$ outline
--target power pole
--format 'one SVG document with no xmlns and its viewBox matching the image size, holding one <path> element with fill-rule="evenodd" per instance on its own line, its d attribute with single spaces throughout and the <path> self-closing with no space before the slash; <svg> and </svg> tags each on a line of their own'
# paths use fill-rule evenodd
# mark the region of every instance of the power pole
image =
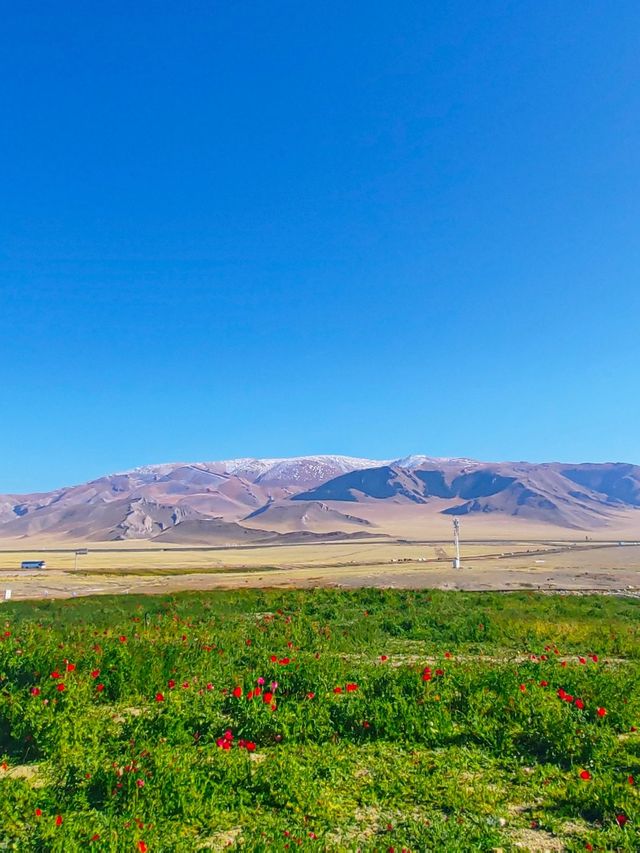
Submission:
<svg viewBox="0 0 640 853">
<path fill-rule="evenodd" d="M 453 569 L 461 569 L 460 546 L 460 524 L 457 516 L 453 521 L 454 538 L 455 556 L 453 562 Z"/>
</svg>

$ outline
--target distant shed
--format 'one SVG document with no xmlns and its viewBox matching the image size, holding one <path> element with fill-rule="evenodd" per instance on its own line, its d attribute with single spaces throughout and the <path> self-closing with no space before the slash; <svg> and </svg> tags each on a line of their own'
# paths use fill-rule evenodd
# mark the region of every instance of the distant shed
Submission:
<svg viewBox="0 0 640 853">
<path fill-rule="evenodd" d="M 29 561 L 21 561 L 21 569 L 46 569 L 46 562 L 43 560 L 33 560 Z"/>
</svg>

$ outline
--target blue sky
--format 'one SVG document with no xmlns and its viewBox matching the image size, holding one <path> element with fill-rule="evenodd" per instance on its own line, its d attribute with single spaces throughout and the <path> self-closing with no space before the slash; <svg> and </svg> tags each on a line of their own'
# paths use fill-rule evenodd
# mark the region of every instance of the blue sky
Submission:
<svg viewBox="0 0 640 853">
<path fill-rule="evenodd" d="M 640 461 L 640 19 L 636 2 L 374 2 L 139 3 L 6 5 L 1 32 L 0 265 L 0 492 L 45 489 L 149 462 L 325 452 L 387 457 L 416 452 L 493 459 Z"/>
</svg>

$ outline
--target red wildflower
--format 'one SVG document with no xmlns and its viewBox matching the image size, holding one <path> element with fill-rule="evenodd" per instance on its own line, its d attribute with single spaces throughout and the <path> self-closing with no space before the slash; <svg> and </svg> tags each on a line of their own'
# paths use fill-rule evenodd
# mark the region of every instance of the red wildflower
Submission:
<svg viewBox="0 0 640 853">
<path fill-rule="evenodd" d="M 309 692 L 306 694 L 306 698 L 311 700 L 311 699 L 315 698 L 315 693 L 313 692 Z"/>
<path fill-rule="evenodd" d="M 252 700 L 254 697 L 254 692 L 255 691 L 251 690 L 247 693 L 246 699 L 247 697 L 247 700 Z"/>
<path fill-rule="evenodd" d="M 35 809 L 35 816 L 37 817 L 41 817 L 42 815 L 42 811 L 39 807 Z"/>
<path fill-rule="evenodd" d="M 245 744 L 245 749 L 246 747 L 247 751 L 251 752 L 255 751 L 256 748 L 256 744 L 252 741 L 247 741 Z"/>
<path fill-rule="evenodd" d="M 354 692 L 358 690 L 358 685 L 354 683 L 347 683 L 346 688 L 347 692 Z"/>
<path fill-rule="evenodd" d="M 598 716 L 603 717 L 605 716 L 607 712 L 605 708 L 601 707 L 600 706 L 597 710 L 597 712 Z"/>
<path fill-rule="evenodd" d="M 592 777 L 589 771 L 587 770 L 582 770 L 579 775 L 582 780 L 590 780 Z"/>
<path fill-rule="evenodd" d="M 59 683 L 56 687 L 56 689 L 60 692 L 64 691 L 65 690 L 65 686 L 64 683 Z"/>
<path fill-rule="evenodd" d="M 169 689 L 174 689 L 176 684 L 175 680 L 173 679 L 169 679 L 168 684 Z"/>
<path fill-rule="evenodd" d="M 583 657 L 579 657 L 579 660 L 580 664 L 586 664 L 586 659 Z"/>
<path fill-rule="evenodd" d="M 628 817 L 623 814 L 617 814 L 616 819 L 617 823 L 622 827 L 629 821 Z"/>
<path fill-rule="evenodd" d="M 213 684 L 211 683 L 207 683 L 206 688 L 209 691 L 213 690 Z"/>
<path fill-rule="evenodd" d="M 127 641 L 127 637 L 124 635 L 120 635 L 119 640 L 122 643 L 126 643 Z"/>
<path fill-rule="evenodd" d="M 40 695 L 40 688 L 33 686 L 30 691 L 31 695 L 36 696 Z"/>
<path fill-rule="evenodd" d="M 138 850 L 142 853 L 147 853 L 148 849 L 148 848 L 147 844 L 143 841 L 141 839 L 138 843 Z"/>
<path fill-rule="evenodd" d="M 381 661 L 384 662 L 388 660 L 388 656 L 383 654 L 380 658 Z"/>
<path fill-rule="evenodd" d="M 440 668 L 438 669 L 436 669 L 435 674 L 436 676 L 440 677 L 444 676 L 444 670 Z"/>
<path fill-rule="evenodd" d="M 189 683 L 188 681 L 184 681 L 182 684 L 182 688 L 184 689 L 188 689 L 189 687 Z"/>
<path fill-rule="evenodd" d="M 575 700 L 575 706 L 579 709 L 581 710 L 584 709 L 584 701 L 579 698 Z"/>
<path fill-rule="evenodd" d="M 336 694 L 340 694 L 342 693 L 342 689 L 340 686 L 336 686 L 333 690 L 334 693 Z"/>
<path fill-rule="evenodd" d="M 66 667 L 67 672 L 71 672 L 75 671 L 76 667 L 76 665 L 72 663 L 68 663 Z"/>
<path fill-rule="evenodd" d="M 99 692 L 103 692 L 105 688 L 105 685 L 102 683 L 100 683 L 96 685 L 96 691 Z"/>
<path fill-rule="evenodd" d="M 54 670 L 53 672 L 52 670 L 50 677 L 54 679 L 57 679 L 61 677 L 60 673 L 56 670 Z"/>
<path fill-rule="evenodd" d="M 288 665 L 290 662 L 290 658 L 288 657 L 283 657 L 283 658 L 279 660 L 279 664 L 284 665 Z"/>
<path fill-rule="evenodd" d="M 91 671 L 91 677 L 95 679 L 96 678 L 100 675 L 100 671 L 99 669 L 95 669 Z"/>
<path fill-rule="evenodd" d="M 158 692 L 155 696 L 155 701 L 158 702 L 163 702 L 165 697 L 164 696 L 161 692 Z"/>
<path fill-rule="evenodd" d="M 519 690 L 522 692 L 526 692 L 526 687 L 524 684 L 520 684 L 519 686 Z"/>
<path fill-rule="evenodd" d="M 635 780 L 633 775 L 629 775 L 627 780 L 630 785 L 634 785 L 635 784 Z"/>
<path fill-rule="evenodd" d="M 543 680 L 539 682 L 541 687 L 546 687 L 548 686 L 548 682 L 546 680 Z"/>
<path fill-rule="evenodd" d="M 97 841 L 100 839 L 100 835 L 97 833 L 96 833 L 91 837 L 91 841 Z"/>
<path fill-rule="evenodd" d="M 276 655 L 271 655 L 270 660 L 273 663 L 277 662 L 278 659 Z"/>
<path fill-rule="evenodd" d="M 145 783 L 143 779 L 139 778 L 136 780 L 136 784 L 138 788 L 140 788 L 144 787 Z"/>
<path fill-rule="evenodd" d="M 62 816 L 58 814 L 55 819 L 55 822 L 56 826 L 61 826 L 63 822 L 63 820 Z"/>
<path fill-rule="evenodd" d="M 240 686 L 236 686 L 233 690 L 232 692 L 234 697 L 239 699 L 242 695 L 242 689 Z"/>
<path fill-rule="evenodd" d="M 444 657 L 447 659 L 450 659 L 452 657 L 451 653 L 447 651 L 447 652 L 444 653 Z"/>
<path fill-rule="evenodd" d="M 594 663 L 597 663 L 599 659 L 597 654 L 593 654 L 592 656 L 591 654 L 591 658 Z"/>
<path fill-rule="evenodd" d="M 263 702 L 266 704 L 270 704 L 272 701 L 273 697 L 273 693 L 268 691 L 263 694 Z"/>
</svg>

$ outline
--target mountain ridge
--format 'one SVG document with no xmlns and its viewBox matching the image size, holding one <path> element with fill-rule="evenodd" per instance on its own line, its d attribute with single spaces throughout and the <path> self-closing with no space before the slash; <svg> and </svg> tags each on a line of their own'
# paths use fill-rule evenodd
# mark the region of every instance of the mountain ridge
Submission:
<svg viewBox="0 0 640 853">
<path fill-rule="evenodd" d="M 631 463 L 487 462 L 461 457 L 438 458 L 415 454 L 391 461 L 328 454 L 282 458 L 241 458 L 208 462 L 177 462 L 141 466 L 48 492 L 0 495 L 0 538 L 26 538 L 39 534 L 87 539 L 156 538 L 188 521 L 181 531 L 215 529 L 208 521 L 239 524 L 244 530 L 229 529 L 245 542 L 254 520 L 274 525 L 280 533 L 352 533 L 369 524 L 367 518 L 350 511 L 354 503 L 365 507 L 414 505 L 439 514 L 513 517 L 577 529 L 606 526 L 616 514 L 640 509 L 640 467 Z M 217 539 L 224 531 L 216 530 Z"/>
</svg>

